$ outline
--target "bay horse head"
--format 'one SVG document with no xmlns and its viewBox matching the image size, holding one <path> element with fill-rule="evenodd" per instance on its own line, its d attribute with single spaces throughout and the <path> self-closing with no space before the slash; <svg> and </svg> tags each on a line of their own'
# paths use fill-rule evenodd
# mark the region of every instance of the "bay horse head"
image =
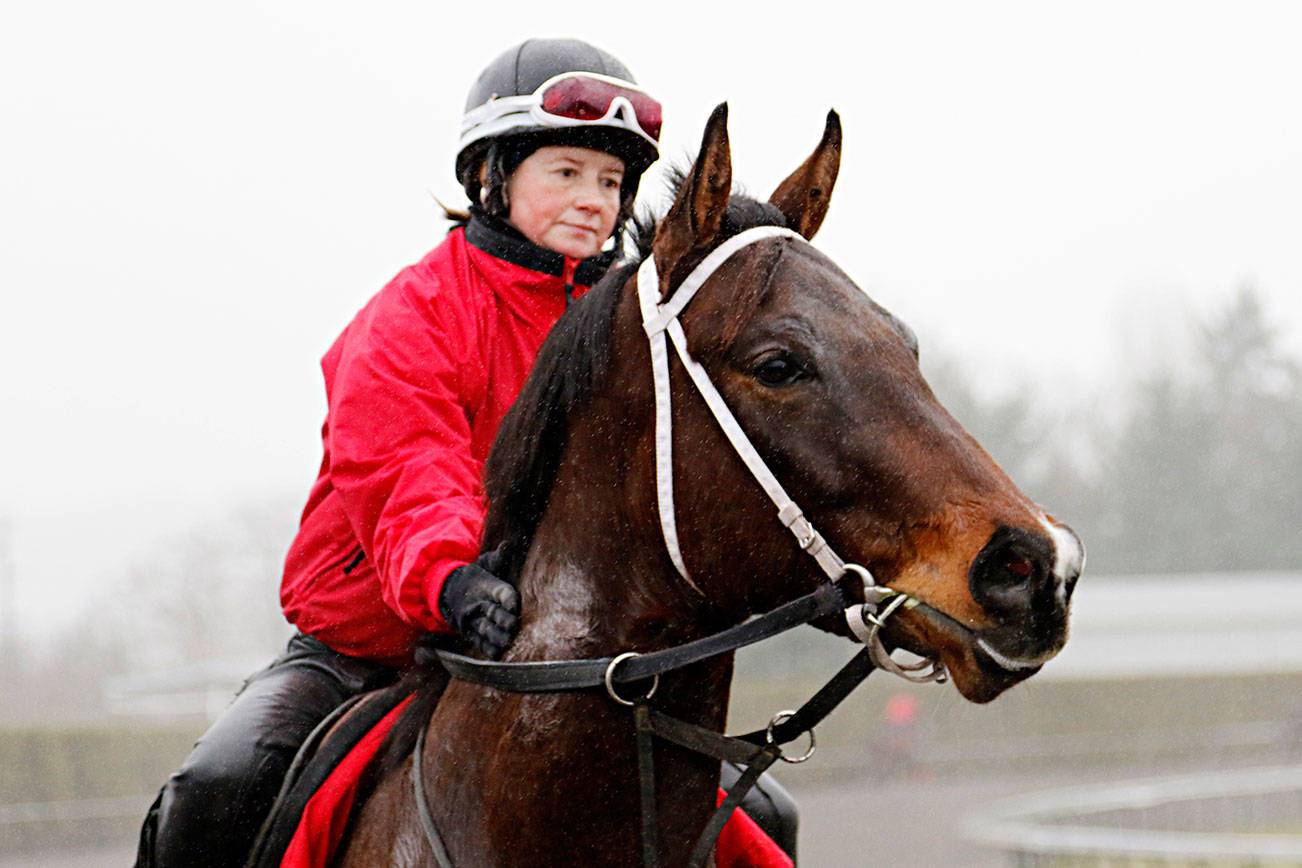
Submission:
<svg viewBox="0 0 1302 868">
<path fill-rule="evenodd" d="M 733 235 L 766 224 L 795 231 L 756 242 L 731 255 L 707 278 L 680 315 L 690 357 L 701 365 L 766 465 L 837 554 L 914 601 L 889 619 L 883 635 L 891 643 L 941 662 L 965 698 L 984 703 L 1033 673 L 1062 648 L 1068 632 L 1068 604 L 1084 560 L 1077 535 L 1032 503 L 936 399 L 919 370 L 917 340 L 907 326 L 873 301 L 829 259 L 808 243 L 824 220 L 840 163 L 841 129 L 834 111 L 813 154 L 763 203 L 733 194 L 725 105 L 717 108 L 706 127 L 701 150 L 650 243 L 660 303 L 670 303 L 691 271 Z M 565 629 L 597 642 L 586 649 L 600 654 L 601 611 L 620 612 L 622 639 L 635 645 L 681 638 L 724 621 L 737 621 L 808 590 L 825 578 L 789 535 L 679 363 L 667 378 L 672 396 L 672 543 L 666 547 L 657 510 L 656 437 L 648 350 L 629 267 L 595 288 L 546 345 L 530 384 L 506 422 L 489 468 L 490 517 L 485 542 L 513 541 L 518 569 L 535 531 L 549 538 L 527 567 L 524 650 L 554 643 L 527 628 L 531 603 L 548 615 L 557 577 L 590 570 L 609 578 Z M 520 451 L 508 443 L 529 443 L 528 472 L 520 473 Z M 540 474 L 539 449 L 555 457 Z M 552 408 L 540 423 L 536 407 Z"/>
</svg>

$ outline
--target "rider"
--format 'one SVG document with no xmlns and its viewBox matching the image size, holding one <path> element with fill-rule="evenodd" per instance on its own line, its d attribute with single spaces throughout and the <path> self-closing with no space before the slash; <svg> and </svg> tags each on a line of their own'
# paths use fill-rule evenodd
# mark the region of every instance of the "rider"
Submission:
<svg viewBox="0 0 1302 868">
<path fill-rule="evenodd" d="M 578 40 L 529 40 L 505 52 L 485 68 L 471 89 L 462 122 L 456 176 L 471 200 L 470 213 L 421 261 L 404 269 L 362 309 L 322 359 L 329 408 L 323 430 L 324 458 L 286 561 L 280 596 L 287 619 L 298 629 L 284 653 L 251 679 L 160 792 L 142 827 L 137 865 L 227 866 L 240 865 L 298 747 L 329 712 L 361 691 L 391 683 L 411 659 L 416 639 L 425 632 L 457 633 L 486 656 L 499 658 L 516 634 L 520 603 L 516 589 L 490 572 L 491 560 L 477 557 L 485 505 L 480 473 L 501 420 L 523 383 L 541 343 L 572 299 L 584 293 L 617 257 L 620 230 L 630 215 L 641 175 L 657 158 L 662 109 L 616 57 Z"/>
</svg>

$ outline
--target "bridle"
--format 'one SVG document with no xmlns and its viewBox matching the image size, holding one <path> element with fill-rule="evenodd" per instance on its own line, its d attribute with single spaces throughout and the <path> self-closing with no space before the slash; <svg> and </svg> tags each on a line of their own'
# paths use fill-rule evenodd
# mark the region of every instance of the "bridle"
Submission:
<svg viewBox="0 0 1302 868">
<path fill-rule="evenodd" d="M 740 249 L 771 238 L 782 238 L 805 244 L 803 236 L 783 226 L 759 226 L 737 233 L 710 252 L 695 268 L 664 303 L 660 303 L 659 276 L 653 256 L 646 259 L 637 273 L 637 288 L 644 329 L 649 340 L 656 407 L 656 454 L 657 496 L 662 532 L 670 559 L 684 581 L 701 596 L 705 596 L 689 574 L 679 548 L 673 496 L 672 411 L 667 345 L 671 340 L 680 361 L 733 448 L 777 509 L 778 520 L 792 533 L 800 549 L 815 559 L 829 582 L 835 583 L 852 573 L 862 581 L 865 603 L 845 607 L 843 613 L 850 630 L 871 650 L 877 666 L 912 680 L 917 672 L 931 665 L 931 672 L 920 680 L 938 680 L 940 670 L 927 662 L 906 666 L 893 661 L 877 634 L 885 618 L 901 605 L 909 606 L 913 599 L 876 583 L 869 569 L 859 564 L 847 564 L 826 541 L 787 493 L 751 442 L 703 367 L 689 354 L 680 315 L 711 275 Z M 887 600 L 892 601 L 882 610 L 877 608 Z"/>
<path fill-rule="evenodd" d="M 678 542 L 673 499 L 672 419 L 668 343 L 672 342 L 678 358 L 733 447 L 776 508 L 779 520 L 793 535 L 801 549 L 815 559 L 827 579 L 816 590 L 743 623 L 692 642 L 648 653 L 626 652 L 606 658 L 509 663 L 480 660 L 440 649 L 418 652 L 418 662 L 427 662 L 431 653 L 453 677 L 511 692 L 557 692 L 603 687 L 613 700 L 634 710 L 642 815 L 642 845 L 644 866 L 660 866 L 652 746 L 654 736 L 745 769 L 698 837 L 689 865 L 704 865 L 723 826 L 760 775 L 777 760 L 804 762 L 815 748 L 813 728 L 877 667 L 914 682 L 944 681 L 945 671 L 936 660 L 902 663 L 893 659 L 878 634 L 891 613 L 920 604 L 915 599 L 877 583 L 867 567 L 842 560 L 785 491 L 752 444 L 702 366 L 691 357 L 679 317 L 704 283 L 731 255 L 752 244 L 776 237 L 806 243 L 802 236 L 784 227 L 762 226 L 743 231 L 720 244 L 698 264 L 665 303 L 660 303 L 659 277 L 654 258 L 649 256 L 637 272 L 637 287 L 644 329 L 649 341 L 656 406 L 655 426 L 657 499 L 662 533 L 670 560 L 684 582 L 700 596 L 706 597 L 687 570 Z M 650 705 L 662 674 L 748 645 L 829 615 L 840 615 L 865 647 L 799 709 L 778 712 L 764 729 L 731 737 L 659 712 Z M 424 729 L 416 745 L 412 778 L 422 826 L 441 866 L 451 866 L 430 816 L 421 771 Z M 809 733 L 809 749 L 800 757 L 784 757 L 781 746 Z M 642 696 L 624 697 L 617 686 L 650 679 L 652 684 Z M 863 603 L 848 604 L 847 586 L 857 579 L 862 584 Z"/>
</svg>

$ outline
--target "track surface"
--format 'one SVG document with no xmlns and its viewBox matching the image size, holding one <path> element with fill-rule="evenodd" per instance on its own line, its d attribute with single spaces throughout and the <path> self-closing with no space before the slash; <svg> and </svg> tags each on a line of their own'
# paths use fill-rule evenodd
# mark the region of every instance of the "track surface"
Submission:
<svg viewBox="0 0 1302 868">
<path fill-rule="evenodd" d="M 864 866 L 889 866 L 897 868 L 962 865 L 966 868 L 1002 868 L 1011 864 L 1005 856 L 965 841 L 960 824 L 998 798 L 1071 784 L 1064 775 L 979 776 L 947 781 L 919 779 L 865 781 L 799 786 L 800 770 L 793 770 L 783 781 L 797 798 L 801 809 L 800 868 L 860 868 Z M 0 868 L 101 868 L 130 865 L 134 858 L 134 841 L 125 840 L 116 845 L 89 850 L 11 856 L 0 853 Z"/>
</svg>

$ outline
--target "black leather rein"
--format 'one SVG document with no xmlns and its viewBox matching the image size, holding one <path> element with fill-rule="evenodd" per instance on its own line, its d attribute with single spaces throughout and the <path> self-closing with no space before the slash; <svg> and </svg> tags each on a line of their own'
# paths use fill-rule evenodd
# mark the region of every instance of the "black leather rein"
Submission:
<svg viewBox="0 0 1302 868">
<path fill-rule="evenodd" d="M 617 666 L 611 677 L 615 683 L 624 684 L 649 678 L 761 641 L 823 616 L 840 614 L 846 607 L 840 585 L 824 582 L 817 590 L 736 626 L 688 643 L 627 658 Z M 443 667 L 454 677 L 509 692 L 525 693 L 570 691 L 605 685 L 606 674 L 617 657 L 527 662 L 499 662 L 477 659 L 443 649 L 422 648 L 417 651 L 417 663 L 428 663 L 431 651 Z"/>
<path fill-rule="evenodd" d="M 634 709 L 642 812 L 642 859 L 647 868 L 660 867 L 652 750 L 653 735 L 699 753 L 743 767 L 743 771 L 698 838 L 689 865 L 704 866 L 725 823 L 761 774 L 782 755 L 781 747 L 809 732 L 876 667 L 866 646 L 796 712 L 780 712 L 766 728 L 737 736 L 728 736 L 656 711 L 649 705 L 650 694 L 627 701 L 616 692 L 613 685 L 643 681 L 774 636 L 824 616 L 842 614 L 848 605 L 841 583 L 826 582 L 812 592 L 736 626 L 684 644 L 652 652 L 587 659 L 505 663 L 477 659 L 443 649 L 423 647 L 417 651 L 417 663 L 441 665 L 452 677 L 511 693 L 567 692 L 604 686 L 614 699 Z M 421 822 L 436 852 L 443 849 L 419 786 Z"/>
</svg>

